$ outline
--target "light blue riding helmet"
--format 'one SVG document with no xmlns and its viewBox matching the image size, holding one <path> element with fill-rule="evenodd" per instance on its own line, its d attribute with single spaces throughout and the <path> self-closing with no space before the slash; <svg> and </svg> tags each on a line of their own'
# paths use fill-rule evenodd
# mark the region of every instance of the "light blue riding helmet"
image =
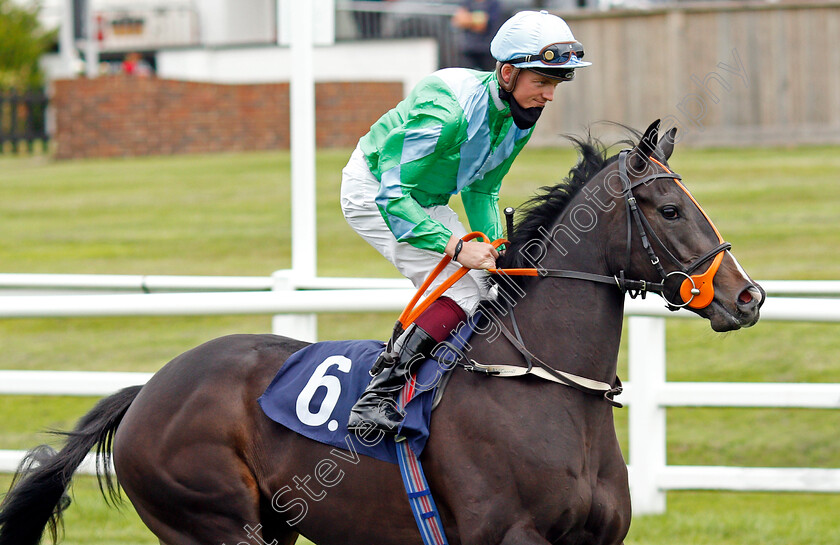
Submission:
<svg viewBox="0 0 840 545">
<path fill-rule="evenodd" d="M 490 53 L 501 64 L 510 64 L 517 69 L 529 69 L 551 78 L 561 80 L 571 80 L 574 76 L 574 69 L 588 66 L 592 63 L 583 61 L 584 52 L 583 45 L 575 39 L 567 23 L 561 18 L 544 11 L 522 11 L 515 14 L 502 25 L 491 42 Z M 511 84 L 516 83 L 513 77 Z"/>
</svg>

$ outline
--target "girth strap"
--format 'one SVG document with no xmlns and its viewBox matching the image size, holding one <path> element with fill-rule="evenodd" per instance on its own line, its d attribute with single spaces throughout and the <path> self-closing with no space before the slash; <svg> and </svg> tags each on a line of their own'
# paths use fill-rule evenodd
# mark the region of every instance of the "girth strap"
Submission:
<svg viewBox="0 0 840 545">
<path fill-rule="evenodd" d="M 411 509 L 413 514 L 424 545 L 448 545 L 443 525 L 422 468 L 421 462 L 410 446 L 409 442 L 398 436 L 394 439 L 400 471 Z M 414 380 L 406 383 L 398 398 L 398 403 L 401 411 L 415 395 Z"/>
</svg>

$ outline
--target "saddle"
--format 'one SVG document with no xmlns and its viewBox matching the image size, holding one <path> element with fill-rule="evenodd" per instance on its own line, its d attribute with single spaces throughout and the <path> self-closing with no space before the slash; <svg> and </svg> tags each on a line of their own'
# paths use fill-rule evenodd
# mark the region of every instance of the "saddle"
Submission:
<svg viewBox="0 0 840 545">
<path fill-rule="evenodd" d="M 397 463 L 396 449 L 393 441 L 375 432 L 366 434 L 346 429 L 351 407 L 361 395 L 370 380 L 369 371 L 385 346 L 383 342 L 375 340 L 355 340 L 351 341 L 328 341 L 312 344 L 293 354 L 282 366 L 258 401 L 263 411 L 269 418 L 299 434 L 319 442 L 388 462 Z M 441 344 L 433 352 L 434 356 L 421 364 L 411 380 L 413 395 L 405 406 L 406 416 L 398 432 L 409 444 L 418 457 L 427 442 L 432 409 L 440 402 L 452 371 L 462 358 L 462 351 L 473 332 L 470 322 Z"/>
</svg>

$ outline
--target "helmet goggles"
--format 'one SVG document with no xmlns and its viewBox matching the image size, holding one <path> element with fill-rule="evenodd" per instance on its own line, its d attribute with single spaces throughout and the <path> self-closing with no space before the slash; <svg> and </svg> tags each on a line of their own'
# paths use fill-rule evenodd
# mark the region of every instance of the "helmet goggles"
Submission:
<svg viewBox="0 0 840 545">
<path fill-rule="evenodd" d="M 542 49 L 538 55 L 528 55 L 511 59 L 504 62 L 511 64 L 515 64 L 538 61 L 542 62 L 544 65 L 558 67 L 568 64 L 574 60 L 576 61 L 582 59 L 584 55 L 583 45 L 579 42 L 560 42 L 547 45 Z"/>
</svg>

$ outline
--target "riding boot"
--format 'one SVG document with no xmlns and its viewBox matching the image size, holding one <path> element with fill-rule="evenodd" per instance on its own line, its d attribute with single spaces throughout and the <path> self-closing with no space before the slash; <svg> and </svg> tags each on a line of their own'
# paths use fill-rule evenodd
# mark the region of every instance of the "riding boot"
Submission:
<svg viewBox="0 0 840 545">
<path fill-rule="evenodd" d="M 438 342 L 422 328 L 414 323 L 401 337 L 397 357 L 392 360 L 392 365 L 384 367 L 379 373 L 375 375 L 362 395 L 351 410 L 348 425 L 348 430 L 379 430 L 387 434 L 395 434 L 405 415 L 397 406 L 396 398 L 410 377 L 412 370 L 416 370 L 416 364 L 430 357 L 432 351 Z"/>
</svg>

